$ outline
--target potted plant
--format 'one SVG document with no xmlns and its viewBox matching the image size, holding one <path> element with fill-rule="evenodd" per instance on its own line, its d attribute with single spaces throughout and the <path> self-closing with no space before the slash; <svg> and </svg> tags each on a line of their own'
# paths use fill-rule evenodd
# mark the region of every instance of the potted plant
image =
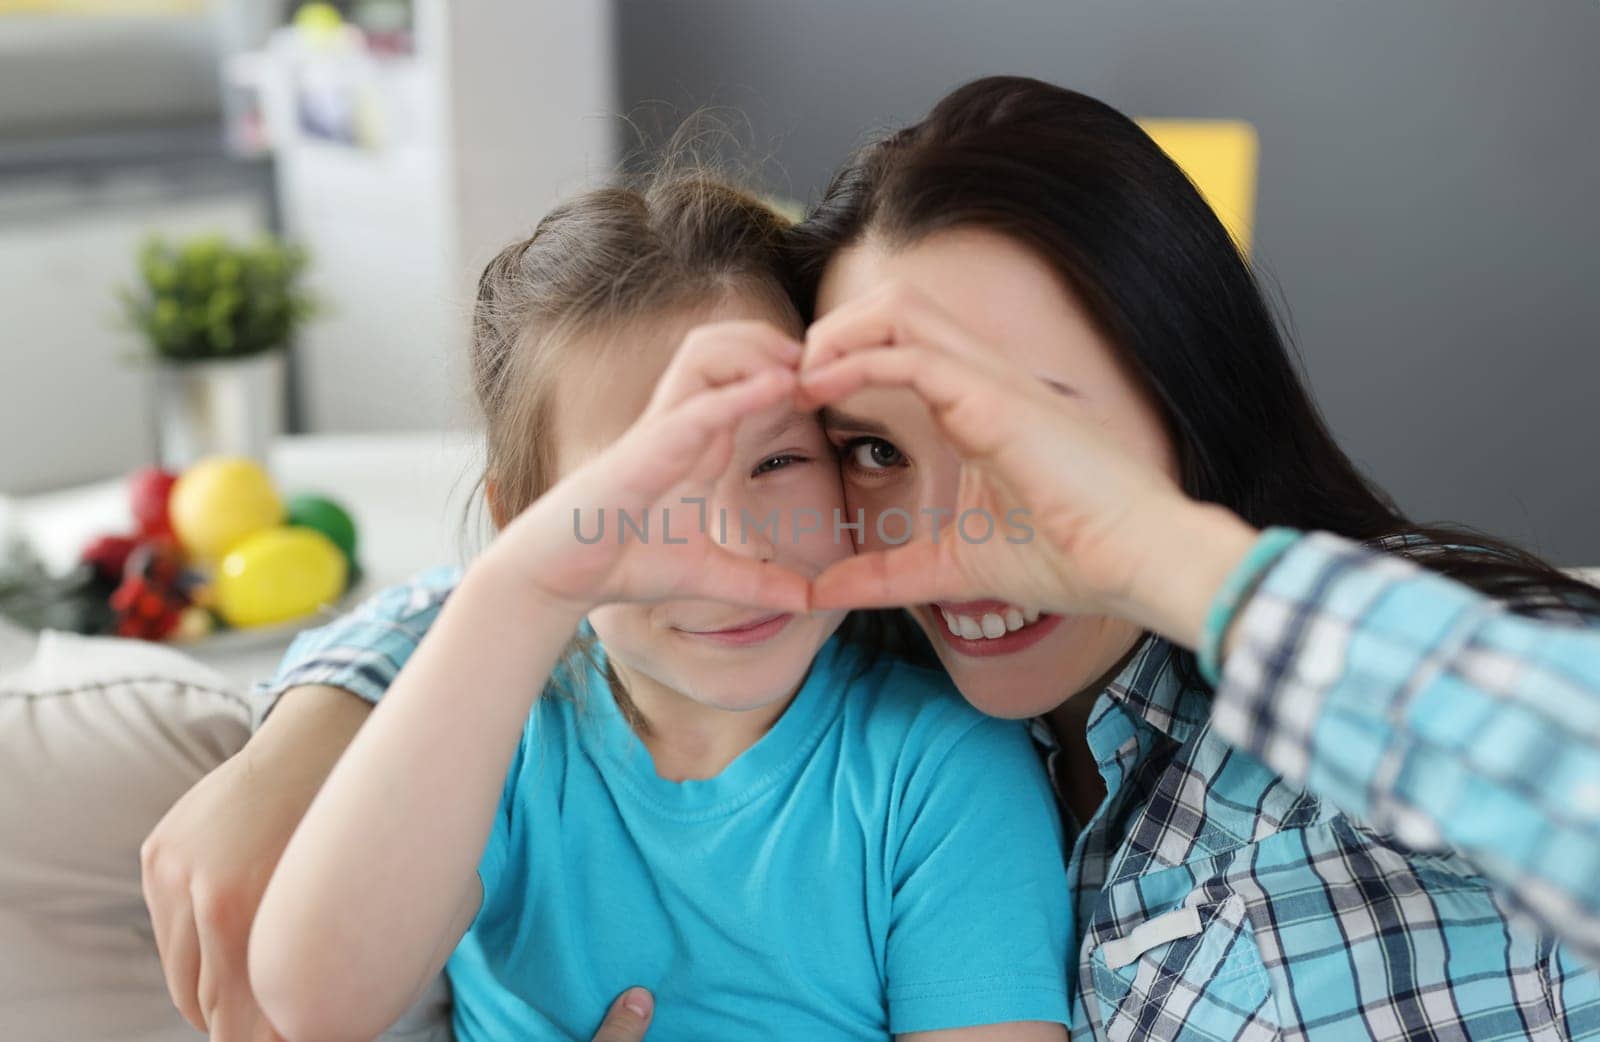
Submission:
<svg viewBox="0 0 1600 1042">
<path fill-rule="evenodd" d="M 145 240 L 138 258 L 139 279 L 121 292 L 125 318 L 142 334 L 155 363 L 155 399 L 161 464 L 178 470 L 209 454 L 244 455 L 264 459 L 273 440 L 283 432 L 285 405 L 285 350 L 297 328 L 315 312 L 313 299 L 300 284 L 307 258 L 303 249 L 266 234 L 243 246 L 215 234 L 174 242 L 159 236 Z"/>
</svg>

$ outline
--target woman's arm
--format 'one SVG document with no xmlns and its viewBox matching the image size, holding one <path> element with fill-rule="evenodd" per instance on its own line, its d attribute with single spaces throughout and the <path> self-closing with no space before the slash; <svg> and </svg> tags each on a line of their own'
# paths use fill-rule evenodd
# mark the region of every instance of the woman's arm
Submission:
<svg viewBox="0 0 1600 1042">
<path fill-rule="evenodd" d="M 457 569 L 435 569 L 374 594 L 353 611 L 294 639 L 275 678 L 257 692 L 258 714 L 265 717 L 243 750 L 202 779 L 169 810 L 142 845 L 142 884 L 167 982 L 174 1004 L 198 1030 L 209 1032 L 214 1042 L 257 1040 L 270 1030 L 249 986 L 247 959 L 249 932 L 271 873 L 312 798 L 434 618 L 460 576 Z"/>
<path fill-rule="evenodd" d="M 1298 541 L 1267 571 L 1233 625 L 1212 721 L 1219 735 L 1351 814 L 1417 848 L 1451 847 L 1467 856 L 1512 907 L 1546 932 L 1563 937 L 1589 965 L 1600 965 L 1600 630 L 1513 615 L 1485 595 L 1393 556 L 1376 554 L 1336 537 L 1318 533 Z"/>
<path fill-rule="evenodd" d="M 583 614 L 540 597 L 489 552 L 463 580 L 371 718 L 333 771 L 288 845 L 263 898 L 249 946 L 250 977 L 258 1000 L 275 1027 L 292 1037 L 371 1039 L 392 1023 L 441 968 L 478 907 L 481 897 L 476 874 L 508 770 L 530 710 Z"/>
<path fill-rule="evenodd" d="M 141 881 L 169 991 L 186 1020 L 218 1042 L 264 1039 L 269 1028 L 249 986 L 246 958 L 249 930 L 267 882 L 290 837 L 325 778 L 370 711 L 370 705 L 344 690 L 314 686 L 292 688 L 281 696 L 280 707 L 240 751 L 203 778 L 169 809 L 141 846 Z"/>
</svg>

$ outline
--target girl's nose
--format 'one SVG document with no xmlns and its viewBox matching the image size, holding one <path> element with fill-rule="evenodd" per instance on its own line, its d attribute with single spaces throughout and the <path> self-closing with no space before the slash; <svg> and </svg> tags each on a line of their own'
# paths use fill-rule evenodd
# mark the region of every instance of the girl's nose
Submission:
<svg viewBox="0 0 1600 1042">
<path fill-rule="evenodd" d="M 783 537 L 786 519 L 769 507 L 757 509 L 755 505 L 734 496 L 707 503 L 712 537 L 731 553 L 769 563 L 778 557 L 776 540 Z"/>
<path fill-rule="evenodd" d="M 747 532 L 743 552 L 762 562 L 770 562 L 776 559 L 777 553 L 776 545 L 764 532 L 758 529 Z"/>
</svg>

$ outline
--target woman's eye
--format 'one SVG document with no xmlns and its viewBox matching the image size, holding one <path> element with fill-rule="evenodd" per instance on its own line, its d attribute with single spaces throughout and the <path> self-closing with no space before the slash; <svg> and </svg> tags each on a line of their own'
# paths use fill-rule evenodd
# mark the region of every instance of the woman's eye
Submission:
<svg viewBox="0 0 1600 1042">
<path fill-rule="evenodd" d="M 845 446 L 845 456 L 850 464 L 861 469 L 872 471 L 889 469 L 903 465 L 905 460 L 902 454 L 892 443 L 876 437 L 864 437 L 853 440 Z"/>
<path fill-rule="evenodd" d="M 775 455 L 764 460 L 751 472 L 753 477 L 788 467 L 805 461 L 806 457 L 791 453 Z"/>
</svg>

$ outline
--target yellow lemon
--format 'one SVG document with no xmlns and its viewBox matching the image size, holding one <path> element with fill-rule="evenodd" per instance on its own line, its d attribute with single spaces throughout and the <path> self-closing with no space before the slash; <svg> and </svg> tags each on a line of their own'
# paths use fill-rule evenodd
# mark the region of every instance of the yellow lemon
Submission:
<svg viewBox="0 0 1600 1042">
<path fill-rule="evenodd" d="M 264 625 L 300 618 L 333 601 L 344 591 L 348 563 L 340 548 L 320 532 L 308 528 L 294 526 L 268 529 L 250 536 L 227 553 L 220 564 L 213 589 L 218 612 L 230 626 L 241 627 Z"/>
<path fill-rule="evenodd" d="M 254 460 L 238 457 L 208 457 L 184 471 L 172 488 L 168 507 L 172 528 L 186 552 L 193 558 L 207 563 L 216 561 L 249 535 L 282 523 L 284 508 L 269 476 Z"/>
</svg>

